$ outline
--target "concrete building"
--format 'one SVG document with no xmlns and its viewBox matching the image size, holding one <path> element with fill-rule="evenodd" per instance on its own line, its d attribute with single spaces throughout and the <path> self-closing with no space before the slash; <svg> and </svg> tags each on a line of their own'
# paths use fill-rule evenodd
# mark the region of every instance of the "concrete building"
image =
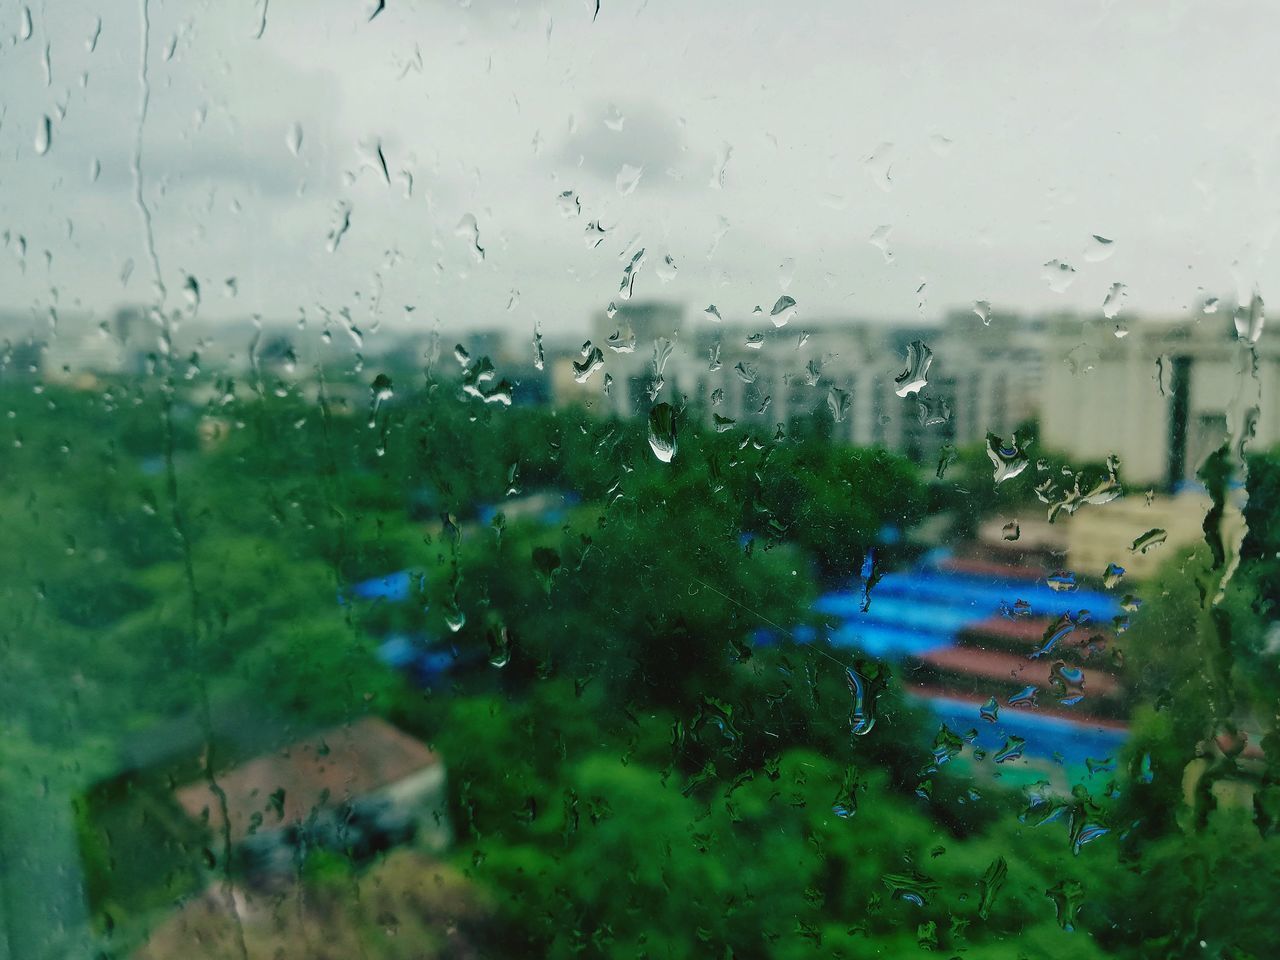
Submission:
<svg viewBox="0 0 1280 960">
<path fill-rule="evenodd" d="M 1280 345 L 1274 332 L 1265 333 L 1256 344 L 1256 382 L 1249 374 L 1251 359 L 1246 345 L 1237 340 L 1230 318 L 1208 317 L 1196 320 L 1135 323 L 1124 338 L 1116 337 L 1112 325 L 1085 320 L 1062 320 L 1053 326 L 1047 348 L 1040 421 L 1042 446 L 1078 461 L 1101 461 L 1113 452 L 1122 459 L 1122 477 L 1129 483 L 1173 488 L 1193 480 L 1204 459 L 1230 434 L 1240 435 L 1242 410 L 1255 404 L 1262 413 L 1254 425 L 1253 449 L 1265 449 L 1280 442 Z"/>
</svg>

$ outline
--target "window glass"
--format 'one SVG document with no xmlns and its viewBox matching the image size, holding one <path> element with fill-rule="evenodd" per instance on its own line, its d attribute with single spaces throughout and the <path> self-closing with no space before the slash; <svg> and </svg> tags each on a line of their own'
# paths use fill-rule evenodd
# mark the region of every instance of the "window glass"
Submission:
<svg viewBox="0 0 1280 960">
<path fill-rule="evenodd" d="M 9 2 L 0 24 L 0 958 L 576 957 L 1273 957 L 1280 895 L 1280 348 L 1263 306 L 1276 276 L 1276 11 L 1264 3 L 1076 4 L 679 3 L 666 0 Z"/>
</svg>

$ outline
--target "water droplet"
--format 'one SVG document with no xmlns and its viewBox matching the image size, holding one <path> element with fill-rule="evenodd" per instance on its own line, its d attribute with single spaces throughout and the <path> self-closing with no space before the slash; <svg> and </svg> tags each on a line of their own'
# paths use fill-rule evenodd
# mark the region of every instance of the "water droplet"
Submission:
<svg viewBox="0 0 1280 960">
<path fill-rule="evenodd" d="M 756 333 L 745 338 L 744 342 L 744 346 L 749 349 L 760 350 L 764 343 L 764 335 L 761 333 Z"/>
<path fill-rule="evenodd" d="M 1074 267 L 1062 261 L 1055 259 L 1044 263 L 1042 276 L 1046 281 L 1051 291 L 1057 293 L 1063 293 L 1071 286 L 1074 281 L 1076 274 Z"/>
<path fill-rule="evenodd" d="M 1103 583 L 1105 588 L 1110 589 L 1115 587 L 1121 580 L 1126 572 L 1124 568 L 1113 562 L 1108 564 L 1103 574 Z"/>
<path fill-rule="evenodd" d="M 1015 541 L 1019 539 L 1020 533 L 1020 527 L 1018 522 L 1015 520 L 1004 525 L 1002 532 L 1003 539 L 1007 541 Z"/>
<path fill-rule="evenodd" d="M 605 239 L 607 234 L 607 229 L 601 225 L 598 220 L 592 220 L 587 223 L 584 232 L 586 246 L 590 249 L 598 248 Z"/>
<path fill-rule="evenodd" d="M 611 300 L 606 309 L 606 315 L 610 320 L 617 314 L 617 305 Z"/>
<path fill-rule="evenodd" d="M 1067 571 L 1057 571 L 1046 578 L 1047 585 L 1053 590 L 1058 592 L 1073 591 L 1077 589 L 1077 583 L 1074 573 Z"/>
<path fill-rule="evenodd" d="M 722 322 L 722 317 L 716 305 L 710 304 L 705 308 L 703 312 L 706 317 L 712 321 L 717 323 Z"/>
<path fill-rule="evenodd" d="M 625 125 L 625 116 L 621 114 L 618 108 L 615 104 L 611 103 L 607 106 L 603 121 L 605 126 L 610 130 L 616 132 L 621 132 Z"/>
<path fill-rule="evenodd" d="M 741 361 L 734 366 L 734 371 L 742 382 L 748 384 L 754 383 L 757 377 L 757 373 L 755 369 L 744 361 Z"/>
<path fill-rule="evenodd" d="M 1120 282 L 1115 282 L 1111 286 L 1103 301 L 1102 310 L 1104 315 L 1107 319 L 1114 320 L 1119 314 L 1122 308 L 1123 301 L 1127 294 L 1127 288 L 1125 284 Z"/>
<path fill-rule="evenodd" d="M 476 262 L 482 262 L 485 258 L 485 251 L 480 242 L 480 233 L 476 217 L 470 213 L 466 213 L 460 220 L 455 230 L 455 234 L 466 242 L 469 251 Z"/>
<path fill-rule="evenodd" d="M 907 871 L 883 875 L 882 881 L 890 891 L 893 899 L 908 902 L 921 907 L 927 906 L 929 898 L 940 888 L 937 882 L 909 867 Z"/>
<path fill-rule="evenodd" d="M 846 667 L 846 680 L 852 700 L 849 724 L 851 733 L 855 736 L 864 736 L 872 730 L 876 722 L 876 713 L 878 688 L 872 686 L 872 682 L 854 667 Z"/>
<path fill-rule="evenodd" d="M 635 191 L 641 179 L 643 172 L 643 168 L 624 163 L 619 170 L 615 178 L 615 185 L 619 194 L 624 197 L 628 196 Z"/>
<path fill-rule="evenodd" d="M 1019 446 L 1016 435 L 1011 438 L 1008 444 L 995 435 L 988 433 L 986 446 L 987 454 L 993 465 L 993 482 L 998 485 L 1021 474 L 1030 462 L 1024 448 Z"/>
<path fill-rule="evenodd" d="M 873 153 L 864 159 L 864 167 L 872 180 L 882 191 L 889 192 L 892 188 L 892 157 L 895 146 L 890 142 L 883 142 L 874 149 Z"/>
<path fill-rule="evenodd" d="M 623 276 L 619 286 L 619 295 L 621 299 L 628 300 L 632 297 L 637 277 L 644 263 L 645 249 L 641 247 L 632 257 L 630 261 L 623 270 Z"/>
<path fill-rule="evenodd" d="M 1138 782 L 1145 784 L 1153 783 L 1154 777 L 1150 752 L 1145 752 L 1140 759 L 1138 775 Z"/>
<path fill-rule="evenodd" d="M 718 414 L 713 414 L 713 421 L 715 432 L 722 433 L 729 431 L 736 425 L 736 420 L 732 418 L 722 416 Z"/>
<path fill-rule="evenodd" d="M 1238 339 L 1250 343 L 1256 343 L 1261 335 L 1265 323 L 1264 306 L 1263 300 L 1259 293 L 1255 290 L 1248 305 L 1239 307 L 1235 310 L 1233 318 Z"/>
<path fill-rule="evenodd" d="M 986 920 L 1000 890 L 1006 882 L 1008 869 L 1006 859 L 1002 856 L 998 856 L 988 867 L 980 881 L 980 899 L 978 912 L 981 919 Z"/>
<path fill-rule="evenodd" d="M 629 354 L 635 351 L 637 343 L 634 333 L 629 333 L 625 335 L 620 331 L 616 331 L 606 339 L 606 344 L 613 352 L 621 354 Z"/>
<path fill-rule="evenodd" d="M 1145 554 L 1151 549 L 1164 543 L 1167 538 L 1167 532 L 1159 528 L 1153 528 L 1142 534 L 1134 540 L 1131 546 L 1131 552 Z"/>
<path fill-rule="evenodd" d="M 989 325 L 991 318 L 991 305 L 989 301 L 981 300 L 976 300 L 973 304 L 973 312 L 981 321 L 985 325 Z"/>
<path fill-rule="evenodd" d="M 724 141 L 718 150 L 709 185 L 714 189 L 723 189 L 725 184 L 726 168 L 732 154 L 732 146 Z"/>
<path fill-rule="evenodd" d="M 34 142 L 34 148 L 37 154 L 41 156 L 45 155 L 51 147 L 52 133 L 51 118 L 47 115 L 43 115 L 37 126 Z"/>
<path fill-rule="evenodd" d="M 299 156 L 303 141 L 303 130 L 299 122 L 294 122 L 289 127 L 286 134 L 286 146 L 290 153 L 295 157 Z"/>
<path fill-rule="evenodd" d="M 1084 254 L 1085 261 L 1092 263 L 1098 263 L 1107 260 L 1114 251 L 1113 240 L 1098 235 L 1092 235 Z"/>
<path fill-rule="evenodd" d="M 1007 702 L 1010 706 L 1035 705 L 1038 692 L 1038 687 L 1035 685 L 1027 685 L 1010 697 Z"/>
<path fill-rule="evenodd" d="M 885 263 L 892 263 L 895 258 L 890 248 L 890 234 L 892 230 L 892 225 L 880 225 L 869 235 L 868 242 L 881 251 Z"/>
<path fill-rule="evenodd" d="M 661 282 L 666 283 L 675 279 L 678 269 L 674 259 L 670 254 L 667 254 L 659 265 L 655 268 L 655 272 Z"/>
<path fill-rule="evenodd" d="M 795 268 L 795 263 L 794 259 L 788 258 L 779 263 L 778 272 L 779 285 L 784 292 L 789 289 L 794 278 Z"/>
<path fill-rule="evenodd" d="M 575 382 L 584 383 L 598 370 L 604 365 L 604 353 L 589 341 L 583 344 L 580 352 L 584 360 L 572 362 Z"/>
<path fill-rule="evenodd" d="M 1049 683 L 1054 697 L 1064 706 L 1072 706 L 1080 702 L 1084 697 L 1084 688 L 1085 674 L 1079 667 L 1067 664 L 1063 661 L 1056 661 L 1051 668 Z"/>
<path fill-rule="evenodd" d="M 100 17 L 96 17 L 93 29 L 85 42 L 85 48 L 88 53 L 93 53 L 96 49 L 101 33 L 102 25 L 102 21 Z"/>
<path fill-rule="evenodd" d="M 865 614 L 869 611 L 871 600 L 871 593 L 873 589 L 883 576 L 883 571 L 876 565 L 875 549 L 867 549 L 860 571 L 860 579 L 862 587 L 862 595 L 860 603 L 860 611 Z"/>
<path fill-rule="evenodd" d="M 994 763 L 1002 763 L 1021 758 L 1025 745 L 1025 740 L 1020 737 L 1011 735 L 1006 740 L 1003 746 L 993 756 Z"/>
<path fill-rule="evenodd" d="M 1078 911 L 1084 900 L 1084 887 L 1079 881 L 1072 879 L 1065 879 L 1060 881 L 1053 887 L 1046 890 L 1046 896 L 1053 902 L 1059 926 L 1065 931 L 1074 931 L 1078 918 Z"/>
<path fill-rule="evenodd" d="M 913 393 L 918 393 L 927 383 L 927 375 L 933 360 L 933 354 L 929 347 L 920 340 L 914 340 L 909 343 L 903 372 L 895 378 L 897 396 L 904 398 Z"/>
<path fill-rule="evenodd" d="M 557 206 L 562 216 L 566 218 L 570 218 L 578 216 L 581 211 L 581 204 L 579 196 L 572 190 L 565 190 L 558 195 L 557 200 Z"/>
<path fill-rule="evenodd" d="M 849 392 L 833 386 L 828 389 L 827 402 L 834 421 L 839 423 L 844 421 L 850 409 L 851 401 Z M 814 382 L 816 383 L 816 376 Z"/>
<path fill-rule="evenodd" d="M 787 295 L 783 295 L 778 298 L 770 312 L 770 318 L 776 328 L 780 328 L 784 326 L 794 317 L 796 302 L 793 298 Z"/>
<path fill-rule="evenodd" d="M 33 33 L 32 15 L 29 6 L 24 6 L 20 16 L 19 35 L 19 39 L 24 41 L 30 39 Z"/>
<path fill-rule="evenodd" d="M 335 253 L 343 237 L 350 227 L 352 209 L 351 204 L 345 201 L 339 201 L 335 207 L 335 213 L 334 222 L 328 233 L 326 247 L 328 253 Z"/>
<path fill-rule="evenodd" d="M 944 724 L 941 724 L 932 745 L 932 752 L 934 768 L 941 767 L 959 755 L 964 745 L 962 738 Z"/>
<path fill-rule="evenodd" d="M 648 419 L 648 442 L 655 456 L 662 462 L 671 462 L 677 451 L 677 440 L 676 413 L 670 404 L 664 402 L 656 405 L 651 409 Z"/>
<path fill-rule="evenodd" d="M 998 720 L 999 712 L 999 706 L 996 697 L 992 696 L 979 708 L 980 717 L 985 721 L 994 723 Z"/>
</svg>

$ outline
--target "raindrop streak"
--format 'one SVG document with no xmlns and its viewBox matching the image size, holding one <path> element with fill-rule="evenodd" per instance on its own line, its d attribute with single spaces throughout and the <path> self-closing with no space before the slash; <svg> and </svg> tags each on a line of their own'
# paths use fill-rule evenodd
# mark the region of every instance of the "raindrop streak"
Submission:
<svg viewBox="0 0 1280 960">
<path fill-rule="evenodd" d="M 709 186 L 714 189 L 723 189 L 725 183 L 726 169 L 732 154 L 732 146 L 725 141 L 718 150 Z"/>
<path fill-rule="evenodd" d="M 848 392 L 831 385 L 827 397 L 827 403 L 835 422 L 839 423 L 844 421 L 850 409 L 850 396 Z"/>
<path fill-rule="evenodd" d="M 1257 342 L 1262 332 L 1265 323 L 1264 304 L 1262 297 L 1255 290 L 1247 308 L 1243 306 L 1237 308 L 1233 317 L 1238 339 L 1252 344 Z"/>
<path fill-rule="evenodd" d="M 677 452 L 676 412 L 667 402 L 656 404 L 651 410 L 648 419 L 648 442 L 655 456 L 662 462 L 671 462 Z"/>
<path fill-rule="evenodd" d="M 980 902 L 978 911 L 980 918 L 985 920 L 1000 890 L 1006 882 L 1008 869 L 1006 859 L 1002 856 L 998 856 L 989 866 L 980 881 Z"/>
<path fill-rule="evenodd" d="M 1167 532 L 1159 528 L 1154 528 L 1144 533 L 1134 540 L 1131 546 L 1131 552 L 1145 554 L 1151 549 L 1164 543 L 1167 538 Z"/>
<path fill-rule="evenodd" d="M 38 124 L 34 142 L 34 148 L 37 154 L 41 156 L 46 155 L 51 146 L 52 136 L 52 126 L 50 116 L 44 115 Z"/>
<path fill-rule="evenodd" d="M 472 256 L 477 262 L 482 262 L 485 258 L 485 250 L 480 244 L 480 234 L 476 218 L 473 214 L 467 213 L 461 218 L 455 231 L 456 235 L 465 240 Z"/>
<path fill-rule="evenodd" d="M 855 736 L 864 736 L 872 730 L 876 721 L 876 712 L 875 693 L 871 690 L 869 681 L 853 667 L 846 667 L 847 682 L 852 699 L 850 718 L 850 731 Z"/>
<path fill-rule="evenodd" d="M 993 477 L 994 483 L 998 485 L 1021 474 L 1030 462 L 1024 449 L 1019 447 L 1016 435 L 1012 437 L 1007 446 L 1001 438 L 989 433 L 987 437 L 987 454 L 994 467 Z"/>
<path fill-rule="evenodd" d="M 624 197 L 628 196 L 635 191 L 641 179 L 643 172 L 643 168 L 624 163 L 615 178 L 615 185 L 619 194 Z"/>
<path fill-rule="evenodd" d="M 340 201 L 335 208 L 335 224 L 330 228 L 326 245 L 327 252 L 333 253 L 337 250 L 343 237 L 350 227 L 352 209 L 351 204 L 345 201 Z"/>
<path fill-rule="evenodd" d="M 623 271 L 623 276 L 619 286 L 619 295 L 622 300 L 628 300 L 632 297 L 638 274 L 644 263 L 645 249 L 641 248 L 633 256 Z"/>
<path fill-rule="evenodd" d="M 303 141 L 303 131 L 300 123 L 294 122 L 290 126 L 286 134 L 286 145 L 291 154 L 295 157 L 299 156 Z"/>
<path fill-rule="evenodd" d="M 904 398 L 911 394 L 919 392 L 927 383 L 927 375 L 933 359 L 933 354 L 929 347 L 921 340 L 914 340 L 908 345 L 904 371 L 895 378 L 897 396 Z"/>
</svg>

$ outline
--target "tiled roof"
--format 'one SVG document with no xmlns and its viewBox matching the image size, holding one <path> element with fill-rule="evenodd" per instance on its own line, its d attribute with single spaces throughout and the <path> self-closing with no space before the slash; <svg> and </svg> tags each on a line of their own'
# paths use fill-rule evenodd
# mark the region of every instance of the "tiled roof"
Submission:
<svg viewBox="0 0 1280 960">
<path fill-rule="evenodd" d="M 273 753 L 255 759 L 216 776 L 218 787 L 225 793 L 233 843 L 241 842 L 250 832 L 255 814 L 261 814 L 261 829 L 269 830 L 278 826 L 306 821 L 315 810 L 332 807 L 398 782 L 440 761 L 437 755 L 419 741 L 378 718 L 364 718 L 350 724 L 318 732 Z M 223 824 L 220 802 L 208 783 L 201 781 L 178 790 L 175 797 L 188 815 L 199 820 L 208 810 L 208 822 L 215 831 Z M 281 799 L 272 801 L 273 793 Z"/>
</svg>

